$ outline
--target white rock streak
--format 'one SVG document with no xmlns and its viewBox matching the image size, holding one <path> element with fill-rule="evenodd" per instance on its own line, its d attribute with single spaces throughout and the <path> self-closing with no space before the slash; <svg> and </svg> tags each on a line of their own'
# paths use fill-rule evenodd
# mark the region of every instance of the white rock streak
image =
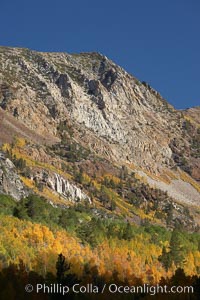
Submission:
<svg viewBox="0 0 200 300">
<path fill-rule="evenodd" d="M 52 185 L 52 181 L 50 182 L 51 186 L 56 192 L 72 201 L 77 201 L 75 202 L 82 201 L 89 201 L 87 202 L 91 203 L 91 199 L 79 188 L 73 184 L 72 184 L 68 181 L 58 174 L 54 173 L 55 179 L 55 183 L 53 187 Z"/>
</svg>

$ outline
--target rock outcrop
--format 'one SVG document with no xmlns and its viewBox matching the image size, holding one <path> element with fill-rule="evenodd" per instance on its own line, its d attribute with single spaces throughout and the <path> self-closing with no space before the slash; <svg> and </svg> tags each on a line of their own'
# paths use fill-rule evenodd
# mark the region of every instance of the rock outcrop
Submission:
<svg viewBox="0 0 200 300">
<path fill-rule="evenodd" d="M 54 178 L 50 179 L 48 179 L 48 182 L 52 189 L 63 196 L 72 201 L 78 202 L 81 201 L 86 201 L 90 203 L 91 205 L 91 201 L 89 197 L 79 188 L 73 184 L 68 181 L 58 174 L 54 174 Z"/>
<path fill-rule="evenodd" d="M 72 202 L 87 202 L 91 204 L 92 202 L 89 196 L 86 195 L 81 189 L 71 182 L 60 175 L 56 173 L 52 173 L 45 171 L 38 171 L 34 176 L 32 179 L 36 182 L 47 186 L 54 191 L 64 198 Z"/>
<path fill-rule="evenodd" d="M 27 195 L 27 191 L 22 182 L 20 178 L 16 172 L 16 169 L 12 161 L 5 157 L 3 153 L 1 151 L 0 153 L 0 194 L 7 194 L 13 197 L 14 199 L 19 200 Z"/>
</svg>

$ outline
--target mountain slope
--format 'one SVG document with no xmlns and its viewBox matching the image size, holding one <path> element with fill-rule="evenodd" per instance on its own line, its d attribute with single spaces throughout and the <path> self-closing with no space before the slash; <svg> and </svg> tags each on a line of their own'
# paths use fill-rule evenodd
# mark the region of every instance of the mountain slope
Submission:
<svg viewBox="0 0 200 300">
<path fill-rule="evenodd" d="M 168 144 L 173 137 L 176 131 L 180 131 L 180 115 L 153 90 L 147 86 L 140 83 L 134 78 L 103 56 L 96 53 L 76 55 L 39 53 L 21 49 L 2 49 L 1 54 L 1 68 L 2 72 L 1 79 L 2 102 L 1 106 L 9 111 L 30 128 L 44 134 L 50 133 L 56 135 L 58 122 L 69 119 L 83 130 L 90 130 L 92 137 L 86 140 L 92 149 L 117 161 L 129 163 L 134 162 L 153 171 L 159 170 L 160 166 L 174 164 L 171 160 L 171 150 Z M 98 137 L 96 143 L 91 142 L 93 136 Z M 5 85 L 10 80 L 9 86 Z M 171 122 L 169 127 L 169 118 Z"/>
<path fill-rule="evenodd" d="M 161 212 L 168 202 L 173 204 L 174 209 L 180 220 L 184 213 L 182 206 L 188 205 L 198 224 L 198 215 L 193 207 L 199 207 L 200 199 L 199 173 L 200 159 L 199 154 L 200 136 L 199 123 L 197 115 L 198 109 L 186 111 L 177 111 L 153 89 L 146 82 L 142 83 L 104 56 L 98 53 L 67 54 L 63 53 L 41 53 L 25 49 L 0 47 L 0 114 L 10 122 L 9 135 L 25 137 L 29 143 L 22 149 L 6 147 L 12 160 L 14 152 L 20 159 L 20 155 L 26 160 L 29 167 L 29 187 L 41 184 L 59 194 L 60 199 L 65 201 L 67 197 L 59 186 L 66 183 L 67 178 L 73 182 L 79 173 L 78 186 L 86 193 L 93 188 L 83 184 L 86 180 L 86 175 L 91 177 L 97 176 L 98 185 L 105 175 L 114 176 L 123 180 L 124 191 L 120 191 L 120 187 L 116 186 L 114 194 L 110 194 L 108 203 L 112 203 L 111 198 L 116 196 L 118 206 L 127 211 L 131 210 L 126 201 L 130 195 L 134 194 L 136 182 L 132 179 L 136 177 L 138 181 L 136 198 L 140 196 L 140 204 L 136 201 L 139 208 L 143 210 L 147 202 L 150 210 L 155 200 L 159 200 Z M 4 120 L 0 125 L 5 132 L 8 125 Z M 94 201 L 99 200 L 101 196 L 97 188 Z M 0 137 L 1 142 L 6 142 L 5 134 Z M 127 186 L 125 180 L 130 180 L 131 188 Z M 153 189 L 162 191 L 160 196 Z M 112 205 L 105 203 L 104 207 L 108 208 Z M 63 175 L 58 184 L 58 175 Z M 55 145 L 49 148 L 46 144 Z M 84 180 L 80 179 L 83 174 Z M 130 218 L 134 217 L 131 212 Z"/>
</svg>

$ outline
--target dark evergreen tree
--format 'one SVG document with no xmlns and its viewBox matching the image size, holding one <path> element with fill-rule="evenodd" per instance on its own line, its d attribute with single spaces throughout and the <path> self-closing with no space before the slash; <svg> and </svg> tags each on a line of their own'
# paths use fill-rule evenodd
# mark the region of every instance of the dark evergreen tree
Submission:
<svg viewBox="0 0 200 300">
<path fill-rule="evenodd" d="M 133 234 L 131 224 L 128 222 L 124 230 L 123 237 L 123 239 L 127 240 L 131 240 L 133 238 Z"/>
<path fill-rule="evenodd" d="M 61 255 L 63 254 L 61 252 L 58 256 L 58 259 L 56 263 L 56 268 L 57 272 L 56 273 L 57 277 L 57 281 L 60 283 L 64 283 L 62 282 L 64 281 L 66 272 L 70 270 L 70 264 L 65 261 L 65 256 Z"/>
<path fill-rule="evenodd" d="M 183 247 L 180 236 L 180 233 L 177 229 L 173 230 L 170 242 L 170 257 L 171 263 L 174 262 L 177 267 L 181 267 L 184 263 L 184 258 Z"/>
<path fill-rule="evenodd" d="M 160 255 L 158 259 L 162 264 L 163 266 L 166 270 L 167 272 L 169 268 L 170 268 L 171 264 L 171 258 L 170 253 L 166 251 L 166 247 L 164 246 L 162 250 L 162 254 Z"/>
</svg>

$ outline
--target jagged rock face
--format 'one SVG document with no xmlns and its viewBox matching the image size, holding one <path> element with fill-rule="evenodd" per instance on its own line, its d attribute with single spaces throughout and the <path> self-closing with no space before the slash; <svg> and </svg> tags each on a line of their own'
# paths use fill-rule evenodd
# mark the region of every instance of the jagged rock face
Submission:
<svg viewBox="0 0 200 300">
<path fill-rule="evenodd" d="M 70 201 L 75 202 L 85 201 L 91 204 L 92 203 L 90 197 L 89 197 L 78 187 L 75 184 L 71 183 L 60 175 L 55 173 L 53 174 L 48 173 L 48 172 L 43 171 L 41 172 L 37 172 L 34 177 L 33 179 L 38 182 L 42 183 L 46 185 L 54 191 L 61 195 L 64 199 L 65 198 Z"/>
<path fill-rule="evenodd" d="M 89 197 L 79 188 L 75 186 L 76 185 L 70 183 L 58 174 L 55 174 L 55 177 L 51 180 L 48 181 L 52 189 L 53 189 L 58 193 L 72 201 L 78 202 L 79 201 L 86 201 L 90 203 L 91 203 L 91 201 Z"/>
<path fill-rule="evenodd" d="M 22 182 L 16 172 L 16 170 L 14 164 L 7 158 L 5 158 L 4 154 L 0 152 L 0 194 L 6 194 L 11 195 L 14 199 L 19 200 L 24 197 L 28 194 Z"/>
<path fill-rule="evenodd" d="M 154 173 L 161 171 L 163 167 L 174 166 L 173 152 L 171 148 L 171 142 L 182 135 L 183 116 L 171 106 L 155 91 L 148 84 L 140 82 L 105 57 L 97 53 L 86 53 L 75 55 L 60 53 L 39 53 L 25 49 L 0 48 L 0 106 L 10 112 L 18 119 L 24 122 L 26 126 L 45 136 L 47 134 L 56 135 L 59 122 L 67 119 L 79 128 L 80 135 L 76 137 L 80 143 L 85 144 L 93 151 L 120 164 L 133 163 Z M 84 132 L 84 139 L 82 134 Z"/>
</svg>

